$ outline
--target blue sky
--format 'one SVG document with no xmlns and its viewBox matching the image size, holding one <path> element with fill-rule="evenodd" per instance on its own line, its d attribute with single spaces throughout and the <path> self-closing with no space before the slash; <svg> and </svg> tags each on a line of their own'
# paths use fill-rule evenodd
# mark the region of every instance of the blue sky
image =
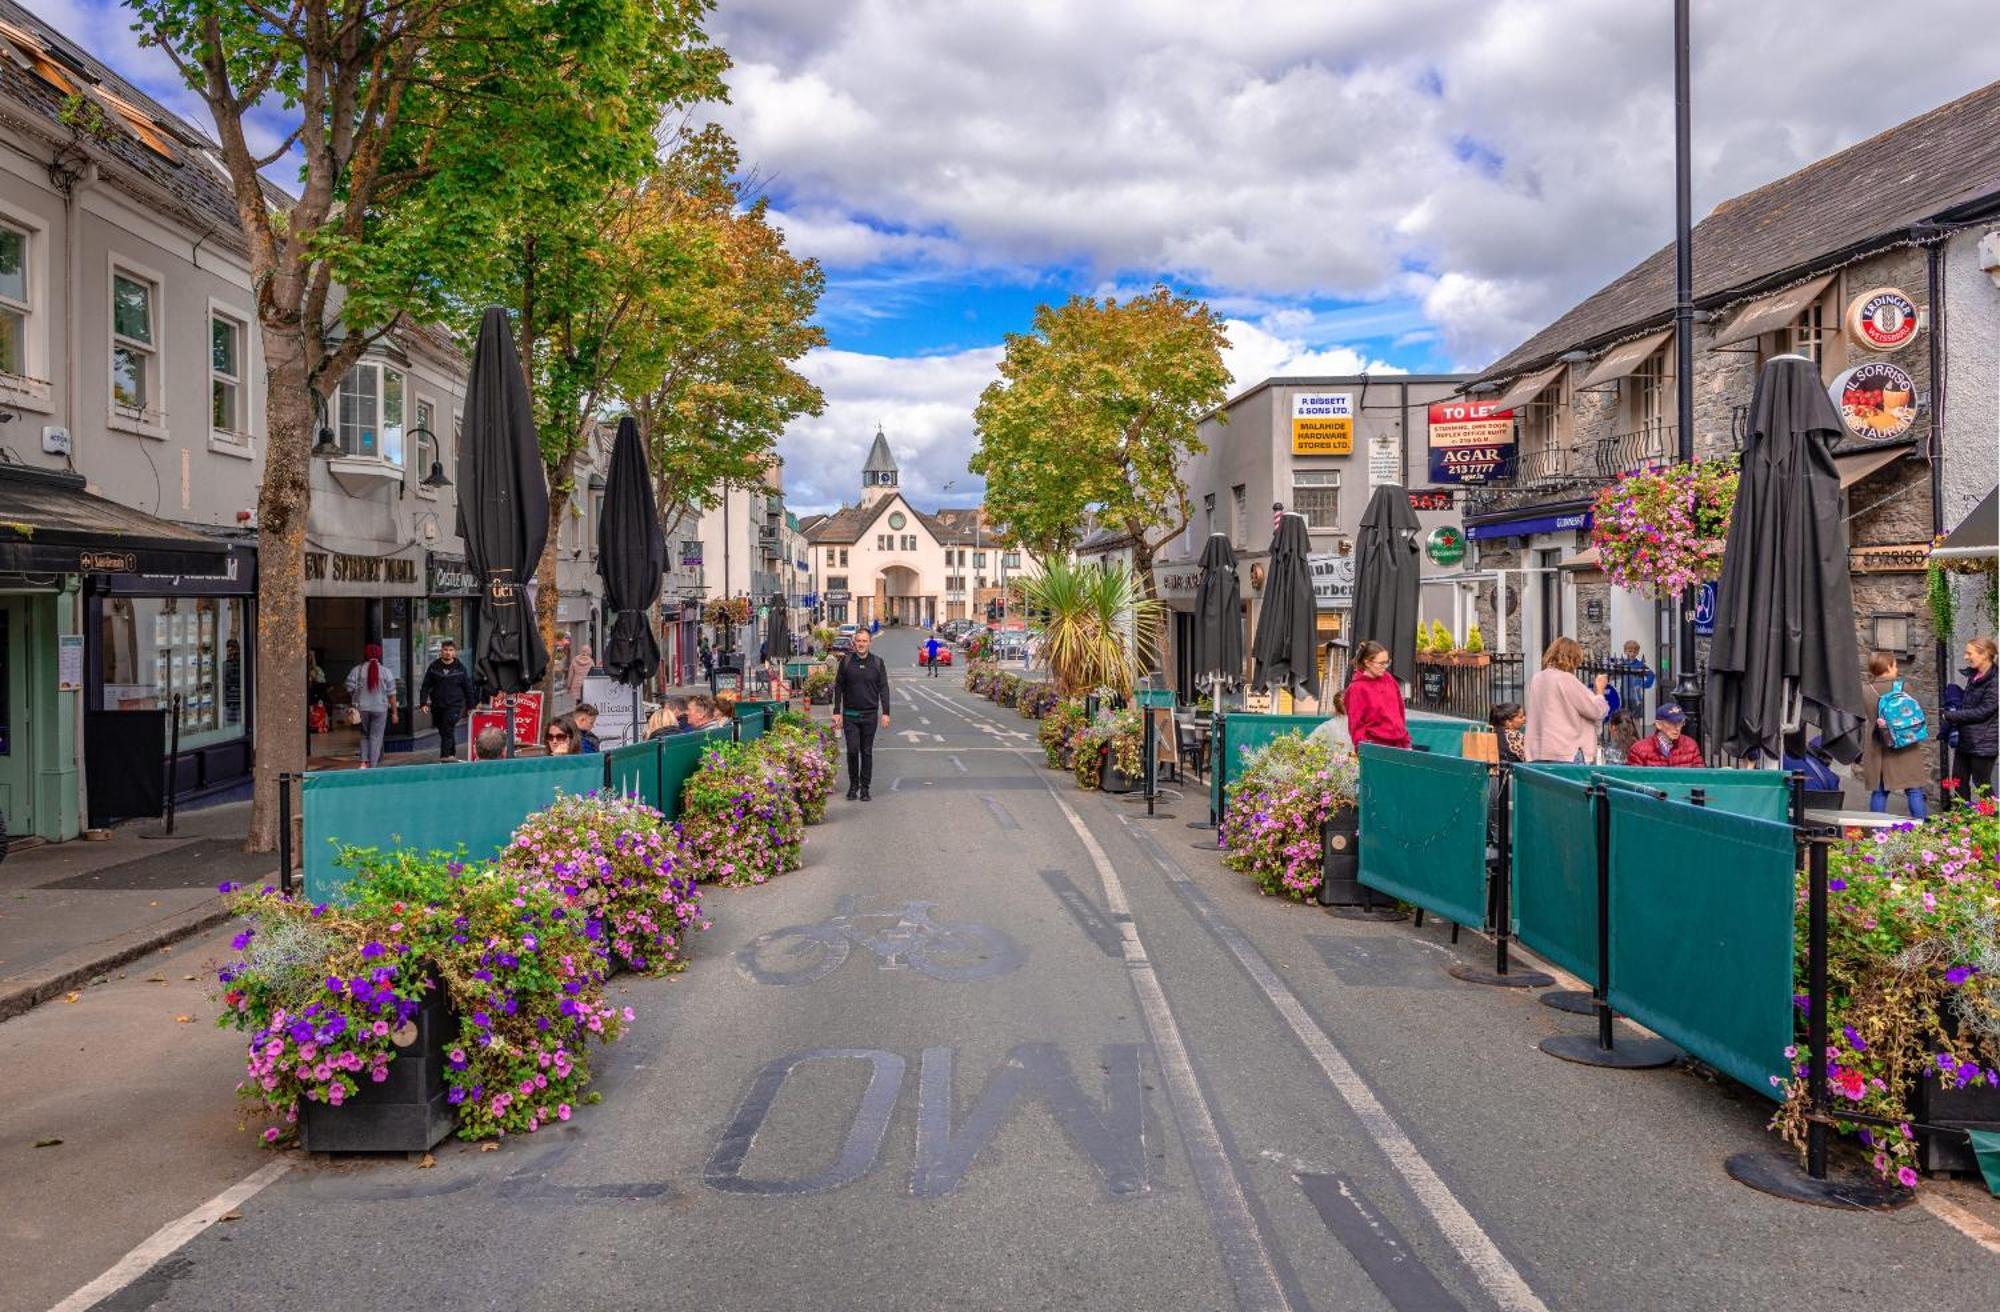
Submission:
<svg viewBox="0 0 2000 1312">
<path fill-rule="evenodd" d="M 822 510 L 856 497 L 860 462 L 878 423 L 888 434 L 918 504 L 968 499 L 972 404 L 994 374 L 1004 333 L 1026 329 L 1038 302 L 1140 290 L 1157 280 L 1206 298 L 1230 323 L 1229 365 L 1240 387 L 1273 374 L 1477 369 L 1671 238 L 1673 141 L 1669 5 L 1597 0 L 720 0 L 710 30 L 731 55 L 730 102 L 710 112 L 732 132 L 794 248 L 823 262 L 830 284 L 820 312 L 830 343 L 802 364 L 829 396 L 825 415 L 797 423 L 781 442 L 792 504 Z M 1925 49 L 1884 69 L 1880 7 L 1868 0 L 1823 0 L 1804 24 L 1796 7 L 1696 0 L 1694 68 L 1698 212 L 1989 81 L 1990 0 L 1917 0 L 1898 8 L 1895 26 Z M 158 54 L 139 49 L 110 0 L 55 0 L 37 9 L 190 120 L 208 125 Z"/>
</svg>

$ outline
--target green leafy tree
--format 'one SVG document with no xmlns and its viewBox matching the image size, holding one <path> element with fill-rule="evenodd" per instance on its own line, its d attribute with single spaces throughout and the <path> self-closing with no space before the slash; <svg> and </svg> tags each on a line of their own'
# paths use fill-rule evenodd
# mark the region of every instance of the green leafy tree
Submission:
<svg viewBox="0 0 2000 1312">
<path fill-rule="evenodd" d="M 1229 379 L 1221 354 L 1228 344 L 1222 322 L 1204 303 L 1160 287 L 1128 301 L 1075 297 L 1061 307 L 1038 307 L 1032 332 L 1008 336 L 999 379 L 985 389 L 974 414 L 979 443 L 969 467 L 987 480 L 987 511 L 1007 535 L 1026 544 L 1047 560 L 1075 547 L 1087 516 L 1128 536 L 1141 586 L 1150 594 L 1152 561 L 1161 547 L 1184 529 L 1191 512 L 1181 466 L 1204 449 L 1197 435 L 1199 420 L 1225 401 Z"/>
<path fill-rule="evenodd" d="M 258 497 L 260 540 L 255 788 L 248 846 L 255 851 L 275 847 L 278 774 L 303 769 L 305 643 L 304 550 L 310 508 L 309 461 L 320 412 L 358 356 L 407 318 L 441 322 L 451 309 L 453 283 L 490 248 L 495 224 L 552 171 L 597 177 L 630 154 L 634 134 L 648 135 L 658 118 L 619 91 L 622 67 L 636 49 L 667 39 L 702 59 L 704 0 L 299 0 L 276 9 L 250 0 L 128 0 L 140 41 L 163 51 L 206 105 L 215 127 L 248 255 L 268 390 L 265 470 Z M 253 120 L 277 115 L 288 129 L 268 151 L 252 146 Z M 298 163 L 293 195 L 267 185 L 263 172 L 289 159 Z"/>
</svg>

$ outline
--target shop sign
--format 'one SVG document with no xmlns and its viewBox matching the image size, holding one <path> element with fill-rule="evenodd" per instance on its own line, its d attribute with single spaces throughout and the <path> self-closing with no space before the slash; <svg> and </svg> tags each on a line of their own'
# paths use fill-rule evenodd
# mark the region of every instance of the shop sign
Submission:
<svg viewBox="0 0 2000 1312">
<path fill-rule="evenodd" d="M 1448 512 L 1456 507 L 1456 493 L 1451 487 L 1438 489 L 1412 490 L 1407 493 L 1409 504 L 1413 511 L 1424 512 Z"/>
<path fill-rule="evenodd" d="M 1312 456 L 1344 456 L 1352 454 L 1354 434 L 1353 397 L 1351 393 L 1301 393 L 1292 396 L 1291 443 L 1292 454 Z"/>
<path fill-rule="evenodd" d="M 1432 563 L 1441 566 L 1450 566 L 1459 564 L 1466 555 L 1466 537 L 1458 527 L 1446 525 L 1431 530 L 1425 542 L 1425 554 Z"/>
<path fill-rule="evenodd" d="M 305 580 L 355 584 L 415 584 L 417 580 L 416 562 L 412 558 L 395 556 L 382 557 L 323 552 L 307 552 L 304 561 Z"/>
<path fill-rule="evenodd" d="M 680 563 L 682 568 L 700 567 L 703 563 L 703 544 L 699 539 L 689 540 L 683 539 L 680 544 Z"/>
<path fill-rule="evenodd" d="M 1158 596 L 1163 601 L 1187 600 L 1194 597 L 1199 587 L 1201 572 L 1198 566 L 1177 566 L 1173 567 L 1155 567 L 1155 584 Z"/>
<path fill-rule="evenodd" d="M 1912 298 L 1897 287 L 1879 287 L 1861 293 L 1850 302 L 1845 318 L 1847 336 L 1872 350 L 1886 352 L 1895 351 L 1909 344 L 1916 336 L 1920 326 L 1920 313 Z"/>
<path fill-rule="evenodd" d="M 505 731 L 507 720 L 506 706 L 510 699 L 514 705 L 514 741 L 517 747 L 534 746 L 540 742 L 543 713 L 543 692 L 536 690 L 513 695 L 499 694 L 491 704 L 473 710 L 470 718 L 469 735 L 474 741 L 487 727 Z"/>
<path fill-rule="evenodd" d="M 1594 516 L 1592 511 L 1586 510 L 1567 514 L 1537 516 L 1469 526 L 1466 530 L 1466 537 L 1473 541 L 1532 536 L 1536 534 L 1572 531 L 1588 531 L 1592 525 Z"/>
<path fill-rule="evenodd" d="M 115 574 L 134 573 L 138 571 L 138 557 L 136 553 L 127 551 L 92 550 L 80 552 L 78 558 L 78 573 L 108 573 Z"/>
<path fill-rule="evenodd" d="M 478 576 L 464 559 L 431 552 L 427 562 L 427 592 L 434 596 L 477 596 L 480 591 Z"/>
<path fill-rule="evenodd" d="M 1898 438 L 1909 431 L 1917 417 L 1917 390 L 1911 375 L 1899 366 L 1886 361 L 1869 361 L 1846 370 L 1837 377 L 1829 388 L 1829 394 L 1849 431 L 1859 436 L 1879 440 Z"/>
<path fill-rule="evenodd" d="M 1429 477 L 1435 483 L 1480 485 L 1506 479 L 1512 474 L 1516 448 L 1513 411 L 1489 402 L 1456 401 L 1431 404 L 1428 409 Z"/>
<path fill-rule="evenodd" d="M 1312 583 L 1318 609 L 1351 609 L 1354 601 L 1354 562 L 1352 556 L 1335 553 L 1316 553 L 1307 555 L 1307 567 Z"/>
<path fill-rule="evenodd" d="M 1377 432 L 1369 439 L 1369 483 L 1371 487 L 1400 484 L 1402 480 L 1403 455 L 1399 433 L 1391 432 Z"/>
<path fill-rule="evenodd" d="M 1717 593 L 1716 585 L 1712 580 L 1700 584 L 1695 600 L 1693 620 L 1695 634 L 1699 637 L 1712 637 L 1714 633 Z"/>
<path fill-rule="evenodd" d="M 1854 574 L 1921 573 L 1927 568 L 1931 543 L 1922 543 L 1851 547 L 1849 554 L 1849 571 Z"/>
<path fill-rule="evenodd" d="M 824 600 L 829 604 L 843 604 L 851 600 L 851 592 L 847 590 L 829 590 L 824 595 Z"/>
</svg>

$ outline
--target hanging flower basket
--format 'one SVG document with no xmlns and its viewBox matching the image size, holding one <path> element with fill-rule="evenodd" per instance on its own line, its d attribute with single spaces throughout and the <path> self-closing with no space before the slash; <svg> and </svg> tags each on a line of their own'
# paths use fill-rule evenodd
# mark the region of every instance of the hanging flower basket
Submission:
<svg viewBox="0 0 2000 1312">
<path fill-rule="evenodd" d="M 1738 470 L 1734 457 L 1624 474 L 1599 493 L 1594 509 L 1591 542 L 1599 554 L 1602 570 L 1616 587 L 1649 595 L 1672 595 L 1720 577 L 1723 547 L 1738 487 Z"/>
</svg>

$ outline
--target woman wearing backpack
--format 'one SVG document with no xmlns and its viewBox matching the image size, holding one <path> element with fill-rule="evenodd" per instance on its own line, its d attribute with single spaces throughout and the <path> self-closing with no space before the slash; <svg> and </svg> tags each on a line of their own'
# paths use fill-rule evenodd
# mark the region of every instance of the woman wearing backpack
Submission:
<svg viewBox="0 0 2000 1312">
<path fill-rule="evenodd" d="M 1908 699 L 1894 655 L 1877 651 L 1868 661 L 1870 681 L 1864 692 L 1867 714 L 1873 730 L 1867 735 L 1861 765 L 1861 779 L 1870 792 L 1869 810 L 1886 814 L 1891 790 L 1902 791 L 1907 799 L 1909 817 L 1920 821 L 1928 818 L 1925 790 L 1929 777 L 1925 759 L 1926 736 L 1921 733 L 1921 718 L 1918 722 L 1918 737 L 1900 747 L 1893 745 L 1895 731 L 1883 709 L 1884 699 L 1890 699 L 1892 712 L 1898 707 L 1895 699 Z"/>
<path fill-rule="evenodd" d="M 1958 743 L 1953 762 L 1953 773 L 1958 783 L 1954 794 L 1967 802 L 1973 799 L 1976 788 L 1993 786 L 1996 757 L 2000 755 L 2000 724 L 1995 721 L 2000 712 L 2000 697 L 1996 697 L 1996 642 L 1991 638 L 1981 636 L 1967 642 L 1964 649 L 1966 681 L 1961 705 L 1943 712 L 1946 722 L 1958 729 Z"/>
</svg>

